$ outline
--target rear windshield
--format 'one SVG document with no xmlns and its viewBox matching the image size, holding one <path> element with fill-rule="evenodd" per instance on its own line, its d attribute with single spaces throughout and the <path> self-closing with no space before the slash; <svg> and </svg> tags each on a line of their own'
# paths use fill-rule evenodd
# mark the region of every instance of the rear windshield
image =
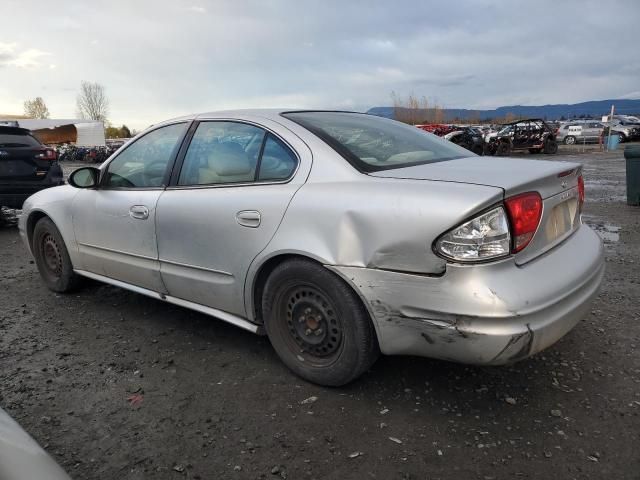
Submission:
<svg viewBox="0 0 640 480">
<path fill-rule="evenodd" d="M 282 115 L 306 128 L 331 146 L 355 167 L 362 172 L 372 172 L 474 156 L 471 152 L 450 142 L 412 126 L 384 118 L 365 114 L 338 112 L 289 112 Z"/>
<path fill-rule="evenodd" d="M 40 142 L 32 136 L 26 133 L 16 133 L 4 131 L 0 130 L 0 147 L 20 147 L 39 146 Z"/>
</svg>

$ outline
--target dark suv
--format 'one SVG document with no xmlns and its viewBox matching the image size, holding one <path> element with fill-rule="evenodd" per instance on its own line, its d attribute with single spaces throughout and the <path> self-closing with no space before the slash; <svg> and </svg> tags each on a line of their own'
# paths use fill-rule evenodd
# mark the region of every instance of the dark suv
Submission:
<svg viewBox="0 0 640 480">
<path fill-rule="evenodd" d="M 0 207 L 7 207 L 17 209 L 21 209 L 24 202 L 29 196 L 43 189 L 63 184 L 63 172 L 57 161 L 57 156 L 54 150 L 44 145 L 32 135 L 29 130 L 12 126 L 0 126 Z"/>
</svg>

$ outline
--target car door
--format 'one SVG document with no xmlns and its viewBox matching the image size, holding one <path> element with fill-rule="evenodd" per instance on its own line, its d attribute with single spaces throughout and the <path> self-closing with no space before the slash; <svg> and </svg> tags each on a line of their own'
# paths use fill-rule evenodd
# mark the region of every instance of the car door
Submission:
<svg viewBox="0 0 640 480">
<path fill-rule="evenodd" d="M 528 132 L 529 126 L 529 122 L 519 122 L 515 127 L 513 139 L 513 148 L 517 149 L 520 148 L 524 148 L 528 146 L 528 141 L 529 137 Z"/>
<path fill-rule="evenodd" d="M 296 191 L 305 181 L 311 161 L 309 149 L 290 132 L 273 123 L 269 129 L 264 128 L 265 120 L 259 125 L 255 123 L 225 120 L 212 120 L 199 123 L 187 148 L 182 154 L 180 170 L 160 199 L 157 208 L 158 247 L 162 280 L 171 296 L 245 317 L 244 296 L 245 276 L 252 261 L 266 246 L 275 233 L 288 205 Z M 288 133 L 288 141 L 284 140 L 283 133 Z"/>
<path fill-rule="evenodd" d="M 156 236 L 156 205 L 170 177 L 170 171 L 179 147 L 188 127 L 188 122 L 179 122 L 154 129 L 132 143 L 102 168 L 100 183 L 98 189 L 82 189 L 75 198 L 72 206 L 73 224 L 83 270 L 159 292 L 165 291 L 160 277 Z"/>
<path fill-rule="evenodd" d="M 598 122 L 588 123 L 587 136 L 587 140 L 592 141 L 597 141 L 599 138 L 601 134 L 602 129 L 601 124 L 597 123 Z"/>
</svg>

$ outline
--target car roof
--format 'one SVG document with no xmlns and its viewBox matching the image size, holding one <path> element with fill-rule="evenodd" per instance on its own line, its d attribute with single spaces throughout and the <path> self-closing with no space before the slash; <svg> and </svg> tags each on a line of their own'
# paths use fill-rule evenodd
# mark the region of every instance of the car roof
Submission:
<svg viewBox="0 0 640 480">
<path fill-rule="evenodd" d="M 1 126 L 0 124 L 0 133 L 6 134 L 21 135 L 30 135 L 31 131 L 27 129 L 18 127 L 8 126 Z"/>
<path fill-rule="evenodd" d="M 522 119 L 502 124 L 504 126 L 513 125 L 524 122 L 531 121 L 538 121 L 546 123 L 546 121 L 541 118 L 524 118 L 526 119 Z"/>
<path fill-rule="evenodd" d="M 225 116 L 258 116 L 266 118 L 275 119 L 285 113 L 313 113 L 317 112 L 336 113 L 366 114 L 367 113 L 344 110 L 328 109 L 311 109 L 289 108 L 259 108 L 257 109 L 244 109 L 226 110 L 202 113 L 198 114 L 193 118 L 205 118 Z"/>
</svg>

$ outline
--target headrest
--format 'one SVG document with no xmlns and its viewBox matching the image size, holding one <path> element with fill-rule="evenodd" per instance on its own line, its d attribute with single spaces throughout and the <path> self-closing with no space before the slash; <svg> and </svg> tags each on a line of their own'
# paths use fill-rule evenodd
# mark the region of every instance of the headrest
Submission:
<svg viewBox="0 0 640 480">
<path fill-rule="evenodd" d="M 218 144 L 209 155 L 208 159 L 209 167 L 213 169 L 217 174 L 221 176 L 242 175 L 250 173 L 252 169 L 251 163 L 246 153 L 238 143 L 232 142 L 227 142 Z"/>
</svg>

